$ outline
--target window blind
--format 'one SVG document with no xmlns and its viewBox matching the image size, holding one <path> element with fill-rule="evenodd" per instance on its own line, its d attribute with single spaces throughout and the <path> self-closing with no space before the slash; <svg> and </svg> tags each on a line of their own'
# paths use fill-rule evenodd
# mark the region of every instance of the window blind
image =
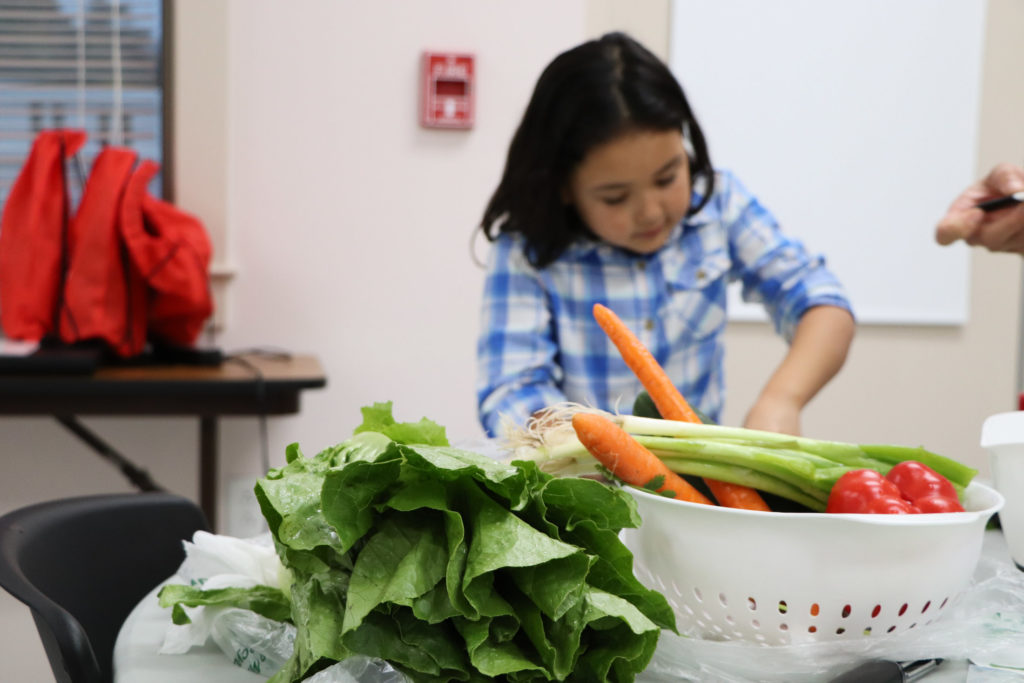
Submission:
<svg viewBox="0 0 1024 683">
<path fill-rule="evenodd" d="M 55 128 L 79 128 L 87 131 L 89 139 L 69 176 L 73 202 L 96 155 L 105 144 L 133 147 L 141 157 L 163 163 L 163 80 L 162 76 L 163 0 L 0 0 L 0 209 L 38 131 Z M 161 178 L 156 178 L 150 192 L 161 196 Z"/>
</svg>

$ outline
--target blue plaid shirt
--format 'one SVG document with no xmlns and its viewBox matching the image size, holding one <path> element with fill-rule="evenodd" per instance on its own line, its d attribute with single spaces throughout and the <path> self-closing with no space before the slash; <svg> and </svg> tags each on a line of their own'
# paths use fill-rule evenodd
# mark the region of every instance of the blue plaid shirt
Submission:
<svg viewBox="0 0 1024 683">
<path fill-rule="evenodd" d="M 593 304 L 600 302 L 612 309 L 649 349 L 690 403 L 718 421 L 724 399 L 723 334 L 726 323 L 726 284 L 739 279 L 745 301 L 763 303 L 778 333 L 789 341 L 802 314 L 813 305 L 830 305 L 851 309 L 842 287 L 820 257 L 809 254 L 800 242 L 783 236 L 773 216 L 727 171 L 718 171 L 712 197 L 700 211 L 680 222 L 663 248 L 651 255 L 639 255 L 597 241 L 577 240 L 555 261 L 539 271 L 527 262 L 524 239 L 518 234 L 501 234 L 490 250 L 483 300 L 481 332 L 477 343 L 478 407 L 480 422 L 489 435 L 497 436 L 503 415 L 521 425 L 537 410 L 565 399 L 627 413 L 642 387 L 591 315 Z"/>
</svg>

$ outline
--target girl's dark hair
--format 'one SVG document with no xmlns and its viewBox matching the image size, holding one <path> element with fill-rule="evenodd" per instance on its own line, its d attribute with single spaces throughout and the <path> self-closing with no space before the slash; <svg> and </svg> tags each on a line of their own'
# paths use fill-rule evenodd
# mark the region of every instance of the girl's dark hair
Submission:
<svg viewBox="0 0 1024 683">
<path fill-rule="evenodd" d="M 539 78 L 519 126 L 511 142 L 503 175 L 485 210 L 480 226 L 487 239 L 493 241 L 499 232 L 520 232 L 527 242 L 527 257 L 537 269 L 552 263 L 578 236 L 590 234 L 573 206 L 562 201 L 572 171 L 591 149 L 631 130 L 657 131 L 680 130 L 693 146 L 689 162 L 691 187 L 703 180 L 703 199 L 689 211 L 692 215 L 708 201 L 713 188 L 714 174 L 702 132 L 678 81 L 662 61 L 636 41 L 622 33 L 610 33 L 560 54 L 548 65 Z"/>
</svg>

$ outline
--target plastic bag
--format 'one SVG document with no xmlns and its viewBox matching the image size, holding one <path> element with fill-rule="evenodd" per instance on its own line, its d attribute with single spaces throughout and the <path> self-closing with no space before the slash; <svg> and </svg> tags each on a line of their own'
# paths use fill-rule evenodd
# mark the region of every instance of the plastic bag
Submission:
<svg viewBox="0 0 1024 683">
<path fill-rule="evenodd" d="M 697 681 L 705 683 L 813 683 L 829 680 L 869 659 L 904 661 L 935 658 L 972 661 L 970 681 L 1001 681 L 1024 673 L 1024 574 L 1007 561 L 983 556 L 979 561 L 974 583 L 937 621 L 919 629 L 889 636 L 872 636 L 850 640 L 810 643 L 787 646 L 767 646 L 735 641 L 715 641 L 685 638 L 663 631 L 651 663 L 639 679 L 644 682 Z"/>
<path fill-rule="evenodd" d="M 181 654 L 212 639 L 234 665 L 269 678 L 285 664 L 294 651 L 295 627 L 291 624 L 274 621 L 245 609 L 222 606 L 184 607 L 192 623 L 183 625 L 169 625 L 160 652 L 166 654 Z M 169 583 L 185 583 L 209 589 L 227 587 L 282 586 L 284 569 L 275 550 L 269 533 L 250 539 L 242 539 L 200 531 L 195 534 L 192 542 L 185 542 L 186 559 Z M 306 683 L 410 683 L 410 679 L 382 660 L 361 656 L 355 656 L 329 667 L 307 679 Z"/>
<path fill-rule="evenodd" d="M 166 654 L 183 653 L 212 639 L 235 665 L 268 677 L 280 669 L 294 651 L 295 629 L 293 625 L 268 619 L 248 610 L 224 606 L 184 607 L 192 623 L 183 625 L 169 624 L 160 652 Z M 186 559 L 170 582 L 201 586 L 205 589 L 232 587 L 248 588 L 256 585 L 281 586 L 283 568 L 273 546 L 269 533 L 253 539 L 241 539 L 199 531 L 195 534 L 192 542 L 185 542 Z"/>
<path fill-rule="evenodd" d="M 411 683 L 411 679 L 395 669 L 382 660 L 360 655 L 356 655 L 331 666 L 306 679 L 303 683 Z"/>
</svg>

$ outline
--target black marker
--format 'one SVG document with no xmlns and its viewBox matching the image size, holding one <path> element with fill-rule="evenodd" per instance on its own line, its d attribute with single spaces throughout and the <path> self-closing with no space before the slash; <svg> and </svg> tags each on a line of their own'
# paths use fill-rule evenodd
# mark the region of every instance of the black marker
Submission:
<svg viewBox="0 0 1024 683">
<path fill-rule="evenodd" d="M 1024 191 L 1020 191 L 1012 194 L 978 203 L 975 207 L 987 212 L 1009 207 L 1018 204 L 1024 203 Z"/>
<path fill-rule="evenodd" d="M 905 663 L 877 660 L 869 661 L 832 679 L 830 683 L 911 683 L 927 675 L 942 663 L 943 659 L 929 659 Z"/>
</svg>

